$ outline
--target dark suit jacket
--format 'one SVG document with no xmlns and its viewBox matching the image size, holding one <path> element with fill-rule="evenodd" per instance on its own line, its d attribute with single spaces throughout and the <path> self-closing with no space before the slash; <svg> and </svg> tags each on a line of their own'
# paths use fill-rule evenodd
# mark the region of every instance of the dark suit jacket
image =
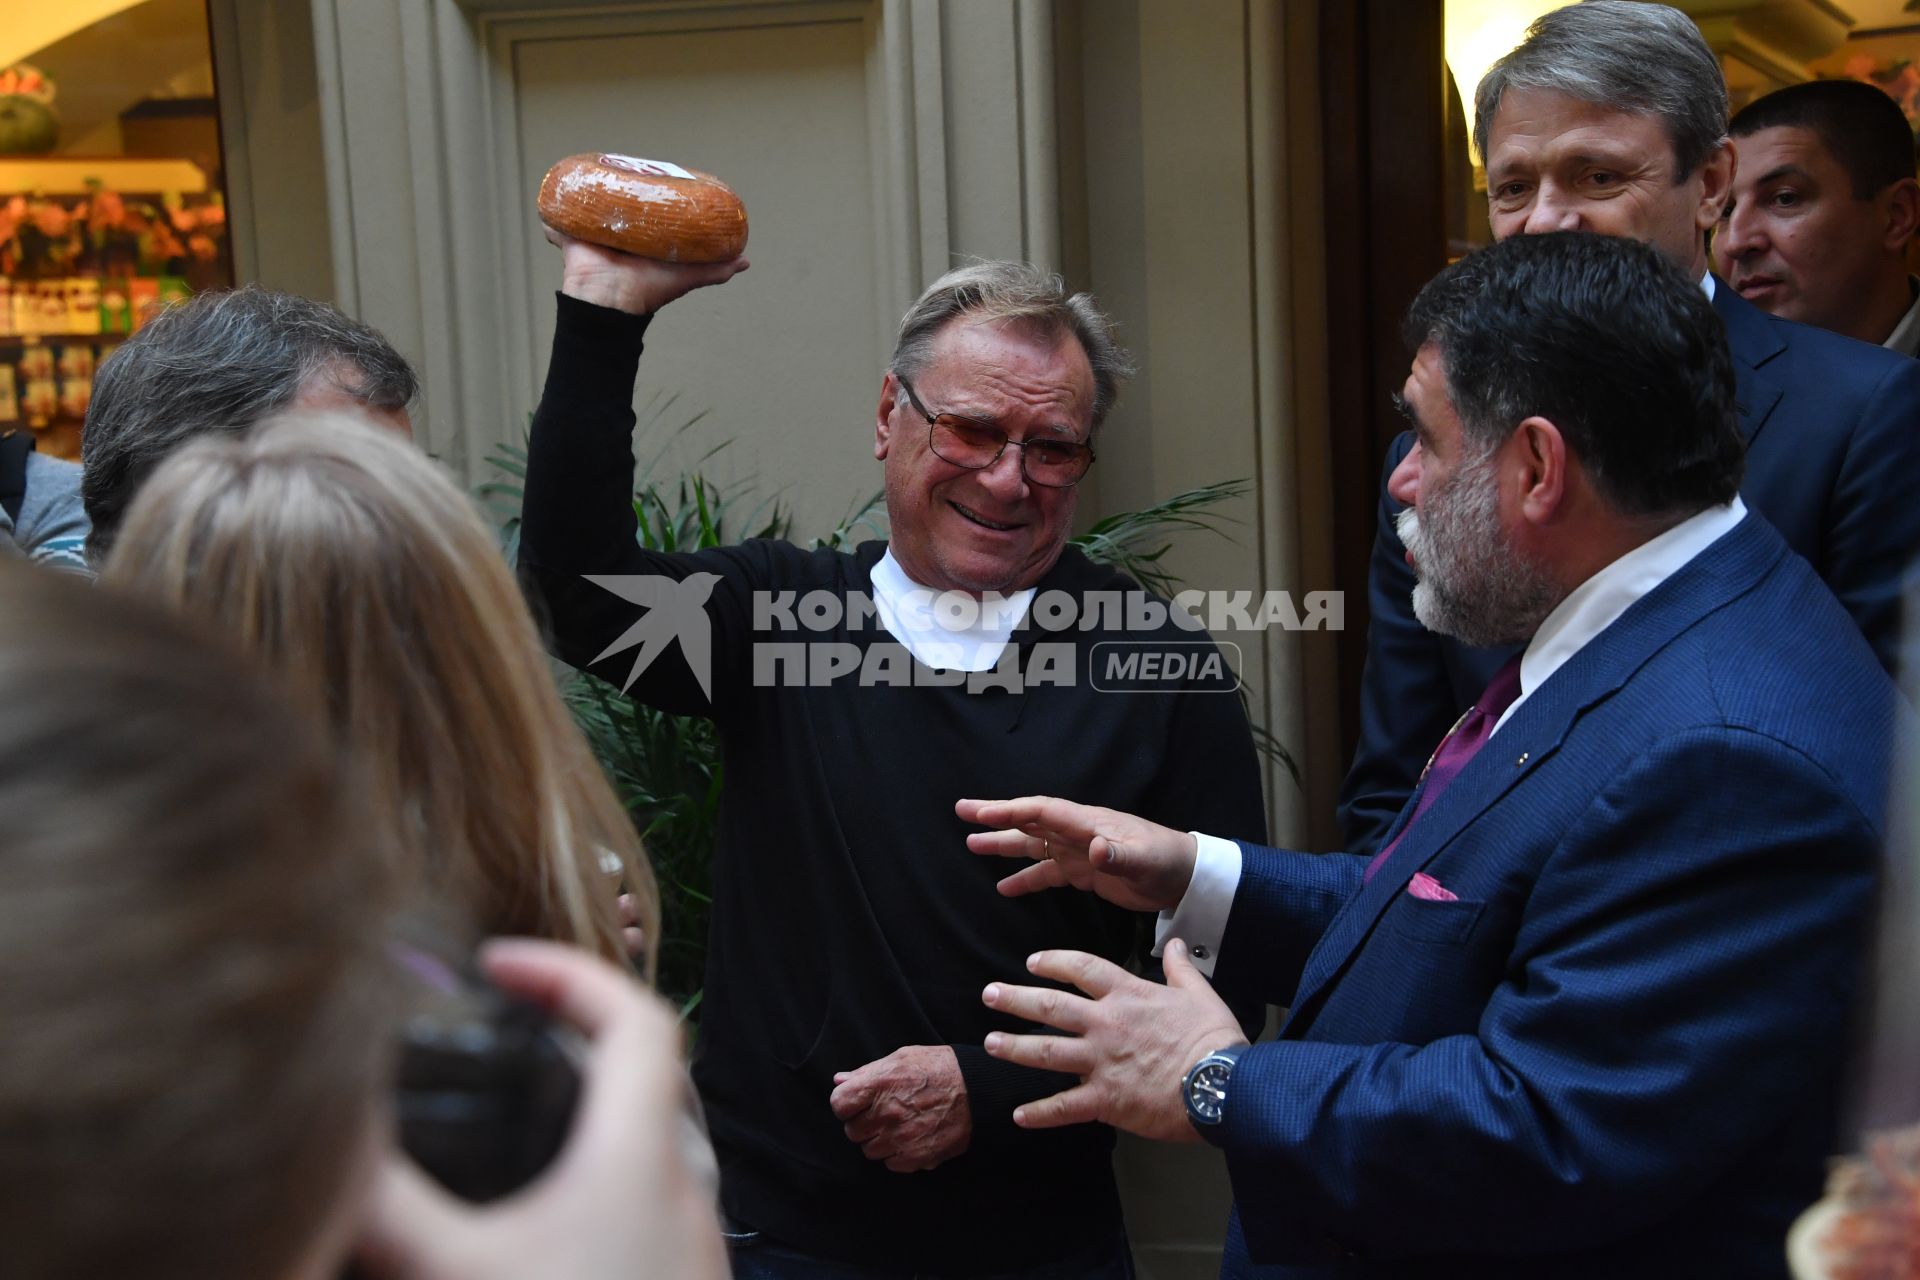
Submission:
<svg viewBox="0 0 1920 1280">
<path fill-rule="evenodd" d="M 1920 472 L 1920 361 L 1828 332 L 1768 316 L 1717 279 L 1713 305 L 1725 322 L 1735 368 L 1739 424 L 1748 446 L 1743 496 L 1827 582 L 1890 672 L 1894 670 L 1903 572 L 1920 551 L 1920 504 L 1907 487 Z M 1347 850 L 1374 852 L 1406 801 L 1430 752 L 1514 649 L 1474 649 L 1430 632 L 1412 615 L 1413 578 L 1392 522 L 1402 507 L 1387 494 L 1383 477 L 1379 523 L 1369 576 L 1370 628 L 1361 695 L 1359 744 L 1341 793 L 1339 816 Z M 1412 447 L 1405 432 L 1391 446 L 1388 476 Z"/>
<path fill-rule="evenodd" d="M 1766 523 L 1751 516 L 1631 608 L 1530 694 L 1363 887 L 1361 855 L 1288 853 L 1249 845 L 1214 980 L 1224 991 L 1252 987 L 1291 1010 L 1278 1042 L 1254 1045 L 1235 1070 L 1217 1143 L 1225 1149 L 1238 1207 L 1225 1275 L 1620 1278 L 1784 1275 L 1782 1244 L 1790 1219 L 1819 1195 L 1881 839 L 1892 736 L 1906 707 L 1829 591 Z M 1421 870 L 1458 895 L 1455 902 L 1412 897 L 1405 886 Z"/>
</svg>

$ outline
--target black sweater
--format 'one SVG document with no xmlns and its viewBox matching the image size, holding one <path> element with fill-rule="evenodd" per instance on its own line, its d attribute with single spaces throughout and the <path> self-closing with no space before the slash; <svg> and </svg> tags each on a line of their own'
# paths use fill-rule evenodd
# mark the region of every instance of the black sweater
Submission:
<svg viewBox="0 0 1920 1280">
<path fill-rule="evenodd" d="M 979 1046 L 988 1030 L 1015 1025 L 980 1002 L 987 981 L 1025 980 L 1024 957 L 1041 948 L 1079 948 L 1124 961 L 1137 938 L 1137 919 L 1086 894 L 1063 891 L 1009 901 L 993 889 L 1010 864 L 968 853 L 953 800 L 1047 793 L 1122 809 L 1171 825 L 1260 841 L 1265 827 L 1255 752 L 1238 697 L 1177 687 L 1111 694 L 1089 688 L 1093 644 L 1117 639 L 1109 630 L 1015 634 L 1022 658 L 1038 643 L 1071 645 L 1080 668 L 1073 684 L 867 683 L 845 675 L 826 688 L 785 683 L 766 646 L 805 640 L 868 648 L 893 642 L 877 622 L 840 624 L 827 633 L 756 630 L 755 593 L 820 590 L 873 597 L 870 572 L 885 546 L 870 542 L 851 555 L 762 540 L 700 553 L 661 555 L 638 548 L 633 508 L 632 395 L 646 321 L 560 296 L 552 362 L 530 441 L 519 567 L 562 659 L 625 684 L 637 651 L 591 661 L 643 613 L 581 575 L 717 575 L 705 608 L 711 627 L 711 694 L 704 693 L 679 644 L 670 644 L 637 677 L 632 695 L 668 710 L 713 717 L 721 733 L 725 765 L 706 984 L 694 1068 L 722 1165 L 724 1206 L 733 1219 L 810 1254 L 955 1276 L 1039 1263 L 1115 1234 L 1120 1218 L 1110 1164 L 1111 1133 L 1100 1125 L 1032 1134 L 1011 1125 L 1012 1107 L 1074 1082 L 990 1059 Z M 974 1127 L 969 1150 L 932 1172 L 896 1174 L 862 1156 L 827 1107 L 833 1076 L 913 1044 L 953 1046 L 963 1070 Z M 1139 588 L 1069 548 L 1038 587 L 1084 596 Z M 1161 631 L 1192 652 L 1199 633 Z"/>
</svg>

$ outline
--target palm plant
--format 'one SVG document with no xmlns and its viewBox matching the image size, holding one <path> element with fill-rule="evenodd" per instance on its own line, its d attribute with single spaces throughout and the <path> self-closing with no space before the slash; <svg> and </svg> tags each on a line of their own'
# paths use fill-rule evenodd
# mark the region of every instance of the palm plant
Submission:
<svg viewBox="0 0 1920 1280">
<path fill-rule="evenodd" d="M 1198 531 L 1224 535 L 1222 525 L 1233 520 L 1216 508 L 1249 492 L 1249 481 L 1238 479 L 1216 482 L 1177 494 L 1140 510 L 1121 512 L 1102 518 L 1082 534 L 1070 539 L 1090 560 L 1116 568 L 1159 596 L 1170 598 L 1181 588 L 1178 580 L 1159 563 L 1172 548 L 1172 536 L 1184 532 Z"/>
</svg>

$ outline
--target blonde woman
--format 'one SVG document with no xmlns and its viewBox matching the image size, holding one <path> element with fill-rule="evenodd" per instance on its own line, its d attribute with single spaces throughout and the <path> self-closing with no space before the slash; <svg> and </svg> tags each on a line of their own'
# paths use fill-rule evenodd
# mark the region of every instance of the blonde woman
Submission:
<svg viewBox="0 0 1920 1280">
<path fill-rule="evenodd" d="M 398 437 L 348 414 L 274 418 L 242 439 L 210 439 L 185 446 L 154 473 L 133 504 L 102 578 L 171 603 L 234 636 L 276 670 L 292 693 L 326 717 L 338 748 L 357 766 L 421 891 L 464 911 L 482 933 L 530 935 L 574 943 L 619 963 L 629 954 L 623 923 L 640 927 L 649 978 L 658 937 L 656 888 L 638 836 L 557 694 L 529 612 L 491 534 L 473 504 L 436 464 Z M 622 888 L 631 896 L 629 919 L 615 902 Z"/>
</svg>

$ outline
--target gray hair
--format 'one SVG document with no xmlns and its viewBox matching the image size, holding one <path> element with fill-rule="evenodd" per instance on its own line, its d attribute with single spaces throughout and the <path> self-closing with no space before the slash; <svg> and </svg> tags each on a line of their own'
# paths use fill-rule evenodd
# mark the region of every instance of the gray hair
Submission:
<svg viewBox="0 0 1920 1280">
<path fill-rule="evenodd" d="M 1135 373 L 1131 355 L 1115 340 L 1112 323 L 1085 291 L 1069 295 L 1061 277 L 1030 264 L 1007 261 L 979 261 L 951 270 L 933 282 L 907 311 L 900 326 L 889 369 L 897 375 L 918 376 L 930 360 L 939 331 L 962 314 L 976 320 L 1008 322 L 1054 338 L 1074 337 L 1090 361 L 1095 388 L 1091 420 L 1097 430 L 1116 400 L 1120 383 Z"/>
<path fill-rule="evenodd" d="M 161 461 L 188 440 L 215 434 L 237 436 L 289 404 L 316 378 L 333 378 L 342 390 L 378 410 L 404 410 L 418 395 L 418 379 L 409 364 L 378 332 L 324 303 L 255 286 L 199 294 L 160 313 L 99 366 L 83 431 L 83 501 L 92 526 L 87 553 L 96 564 L 103 559 L 140 483 Z"/>
<path fill-rule="evenodd" d="M 1561 94 L 1587 103 L 1659 118 L 1671 138 L 1677 163 L 1676 182 L 1690 176 L 1727 140 L 1729 106 L 1721 65 L 1691 18 L 1670 6 L 1631 0 L 1590 0 L 1548 12 L 1534 21 L 1524 42 L 1493 65 L 1475 89 L 1475 145 L 1483 159 L 1489 156 L 1490 126 L 1505 93 L 1511 89 L 1536 89 Z"/>
</svg>

